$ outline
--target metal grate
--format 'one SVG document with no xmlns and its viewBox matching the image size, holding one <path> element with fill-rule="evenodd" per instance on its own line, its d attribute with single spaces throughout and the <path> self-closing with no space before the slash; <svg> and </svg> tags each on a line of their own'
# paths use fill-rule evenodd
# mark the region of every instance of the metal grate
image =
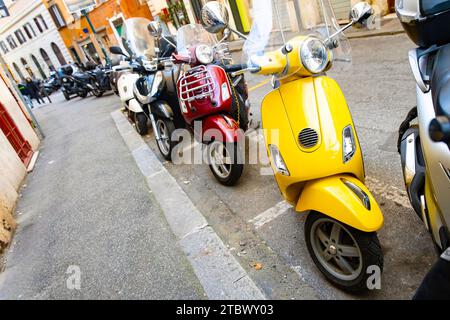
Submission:
<svg viewBox="0 0 450 320">
<path fill-rule="evenodd" d="M 180 99 L 184 102 L 190 102 L 196 100 L 198 100 L 212 96 L 215 89 L 214 83 L 211 75 L 209 71 L 204 65 L 197 67 L 190 70 L 180 79 Z"/>
<path fill-rule="evenodd" d="M 299 135 L 299 142 L 302 147 L 307 148 L 312 148 L 318 144 L 319 138 L 318 134 L 314 129 L 310 128 L 306 128 L 301 131 Z"/>
</svg>

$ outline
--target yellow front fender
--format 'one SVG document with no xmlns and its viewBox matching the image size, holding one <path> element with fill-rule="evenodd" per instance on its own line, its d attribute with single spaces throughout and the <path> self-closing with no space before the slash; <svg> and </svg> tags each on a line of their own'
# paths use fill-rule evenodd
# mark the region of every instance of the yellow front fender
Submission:
<svg viewBox="0 0 450 320">
<path fill-rule="evenodd" d="M 360 180 L 348 175 L 339 175 L 311 181 L 306 184 L 299 199 L 296 209 L 298 212 L 311 211 L 316 211 L 326 215 L 354 228 L 364 232 L 374 232 L 379 230 L 383 225 L 384 218 L 380 209 L 376 201 L 370 192 Z M 349 186 L 356 186 L 359 190 L 363 191 L 363 195 L 370 205 L 364 205 L 363 201 Z"/>
</svg>

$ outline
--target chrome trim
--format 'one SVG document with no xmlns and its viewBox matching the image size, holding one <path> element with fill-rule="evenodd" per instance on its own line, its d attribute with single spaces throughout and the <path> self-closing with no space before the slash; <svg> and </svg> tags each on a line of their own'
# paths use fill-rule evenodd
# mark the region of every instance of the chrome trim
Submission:
<svg viewBox="0 0 450 320">
<path fill-rule="evenodd" d="M 421 204 L 421 211 L 422 219 L 424 223 L 427 230 L 429 231 L 430 229 L 429 227 L 427 213 L 427 209 L 425 197 L 423 194 L 420 198 Z"/>
<path fill-rule="evenodd" d="M 183 102 L 189 102 L 201 99 L 212 96 L 216 88 L 211 74 L 206 66 L 202 65 L 197 67 L 193 68 L 186 72 L 187 73 L 180 78 L 180 100 Z M 205 84 L 198 84 L 202 82 L 205 82 Z"/>
<path fill-rule="evenodd" d="M 416 153 L 415 138 L 415 134 L 413 133 L 408 136 L 406 140 L 405 161 L 405 166 L 403 171 L 404 173 L 404 178 L 406 186 L 410 186 L 416 174 Z"/>
<path fill-rule="evenodd" d="M 371 206 L 370 199 L 366 192 L 357 186 L 357 185 L 346 179 L 342 178 L 341 181 L 358 197 L 366 209 L 370 211 L 371 210 Z"/>
<path fill-rule="evenodd" d="M 417 84 L 421 90 L 425 93 L 429 91 L 430 90 L 430 86 L 425 83 L 420 67 L 419 60 L 417 54 L 417 49 L 412 49 L 414 50 L 410 50 L 408 56 L 409 56 L 409 60 L 412 71 Z"/>
</svg>

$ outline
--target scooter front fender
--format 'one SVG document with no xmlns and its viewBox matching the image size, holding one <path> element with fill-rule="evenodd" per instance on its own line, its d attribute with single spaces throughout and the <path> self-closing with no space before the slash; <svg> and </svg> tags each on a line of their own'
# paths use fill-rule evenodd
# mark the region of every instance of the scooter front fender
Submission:
<svg viewBox="0 0 450 320">
<path fill-rule="evenodd" d="M 206 118 L 202 121 L 202 137 L 201 141 L 205 142 L 209 142 L 214 140 L 229 143 L 233 143 L 243 141 L 244 136 L 237 122 L 231 117 L 222 113 L 217 115 L 213 115 Z"/>
<path fill-rule="evenodd" d="M 128 109 L 133 112 L 136 113 L 140 113 L 144 112 L 141 105 L 139 103 L 136 99 L 131 99 L 128 104 Z"/>
<path fill-rule="evenodd" d="M 382 213 L 375 199 L 365 185 L 359 180 L 349 175 L 338 175 L 321 179 L 311 181 L 306 184 L 302 192 L 296 207 L 297 212 L 313 211 L 317 211 L 363 232 L 376 232 L 382 228 L 384 221 Z"/>
</svg>

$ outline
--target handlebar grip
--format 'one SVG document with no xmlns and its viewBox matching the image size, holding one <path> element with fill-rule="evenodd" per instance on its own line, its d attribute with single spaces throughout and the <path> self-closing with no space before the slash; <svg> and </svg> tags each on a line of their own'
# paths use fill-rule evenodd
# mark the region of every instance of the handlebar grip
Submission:
<svg viewBox="0 0 450 320">
<path fill-rule="evenodd" d="M 235 72 L 248 68 L 247 67 L 245 64 L 237 64 L 235 65 L 225 66 L 224 70 L 228 73 Z"/>
</svg>

